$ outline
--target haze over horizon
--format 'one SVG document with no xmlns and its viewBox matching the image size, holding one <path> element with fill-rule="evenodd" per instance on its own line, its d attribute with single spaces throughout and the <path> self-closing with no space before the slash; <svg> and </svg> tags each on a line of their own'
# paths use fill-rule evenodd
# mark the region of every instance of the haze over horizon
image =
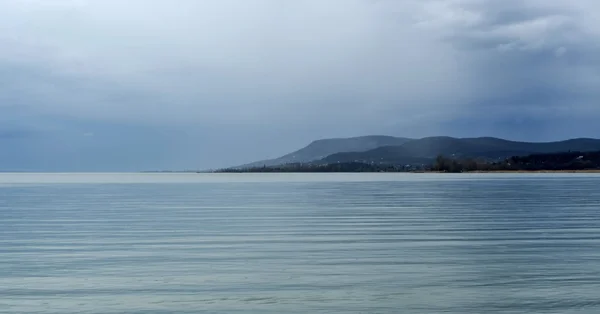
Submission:
<svg viewBox="0 0 600 314">
<path fill-rule="evenodd" d="M 379 134 L 416 138 L 438 135 L 465 137 L 492 136 L 515 140 L 544 141 L 583 137 L 600 137 L 600 88 L 600 2 L 589 0 L 568 1 L 518 0 L 335 0 L 325 1 L 231 0 L 211 1 L 179 0 L 175 6 L 172 1 L 60 0 L 5 0 L 0 5 L 0 170 L 55 171 L 116 171 L 200 169 L 223 167 L 281 156 L 318 139 Z"/>
</svg>

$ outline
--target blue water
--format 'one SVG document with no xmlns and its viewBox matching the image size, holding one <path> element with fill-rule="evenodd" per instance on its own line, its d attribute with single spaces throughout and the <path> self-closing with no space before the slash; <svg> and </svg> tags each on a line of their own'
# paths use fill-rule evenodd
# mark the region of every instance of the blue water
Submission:
<svg viewBox="0 0 600 314">
<path fill-rule="evenodd" d="M 521 175 L 501 174 L 447 175 L 427 174 L 249 174 L 245 175 L 173 174 L 0 174 L 0 313 L 404 313 L 600 313 L 600 175 L 556 174 Z"/>
</svg>

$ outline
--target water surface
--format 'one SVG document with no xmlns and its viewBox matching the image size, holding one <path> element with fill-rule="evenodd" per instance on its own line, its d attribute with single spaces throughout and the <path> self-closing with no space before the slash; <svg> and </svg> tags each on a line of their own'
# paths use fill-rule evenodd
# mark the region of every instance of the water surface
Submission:
<svg viewBox="0 0 600 314">
<path fill-rule="evenodd" d="M 584 174 L 481 174 L 459 175 L 409 174 L 0 174 L 0 313 L 406 313 L 600 313 L 600 176 Z"/>
</svg>

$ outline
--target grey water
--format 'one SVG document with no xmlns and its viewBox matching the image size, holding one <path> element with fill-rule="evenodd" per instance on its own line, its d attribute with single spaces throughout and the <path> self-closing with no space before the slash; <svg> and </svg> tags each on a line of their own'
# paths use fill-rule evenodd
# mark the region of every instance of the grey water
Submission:
<svg viewBox="0 0 600 314">
<path fill-rule="evenodd" d="M 582 174 L 141 174 L 0 174 L 0 313 L 448 313 L 600 313 L 600 175 Z"/>
</svg>

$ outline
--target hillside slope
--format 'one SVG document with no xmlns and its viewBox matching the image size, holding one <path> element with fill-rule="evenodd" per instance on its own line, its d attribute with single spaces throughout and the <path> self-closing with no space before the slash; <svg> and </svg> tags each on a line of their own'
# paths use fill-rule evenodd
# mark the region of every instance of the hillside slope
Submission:
<svg viewBox="0 0 600 314">
<path fill-rule="evenodd" d="M 474 138 L 430 137 L 409 141 L 399 146 L 381 147 L 363 152 L 341 153 L 332 154 L 320 161 L 324 163 L 349 162 L 359 161 L 364 162 L 390 163 L 397 164 L 426 163 L 432 160 L 438 155 L 442 155 L 455 158 L 472 158 L 501 159 L 516 156 L 521 156 L 538 153 L 552 153 L 574 151 L 588 152 L 600 150 L 600 140 L 583 138 L 554 142 L 535 143 L 531 142 L 519 142 L 490 137 Z"/>
<path fill-rule="evenodd" d="M 388 136 L 373 135 L 371 136 L 366 136 L 347 138 L 324 139 L 314 141 L 304 148 L 278 158 L 274 159 L 259 161 L 233 168 L 246 168 L 268 166 L 274 166 L 292 163 L 305 163 L 319 160 L 333 154 L 345 152 L 362 152 L 385 146 L 397 146 L 402 145 L 412 140 L 412 139 Z"/>
</svg>

